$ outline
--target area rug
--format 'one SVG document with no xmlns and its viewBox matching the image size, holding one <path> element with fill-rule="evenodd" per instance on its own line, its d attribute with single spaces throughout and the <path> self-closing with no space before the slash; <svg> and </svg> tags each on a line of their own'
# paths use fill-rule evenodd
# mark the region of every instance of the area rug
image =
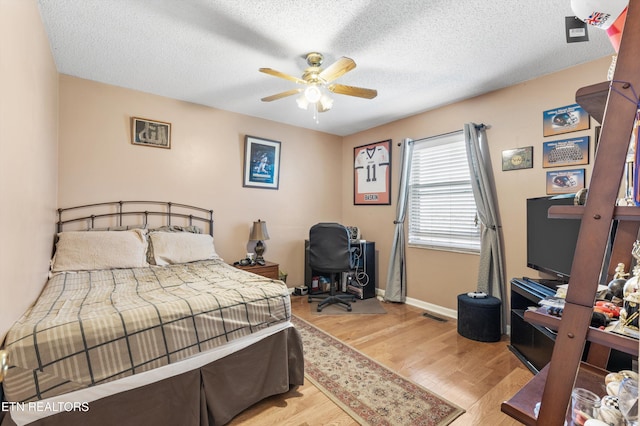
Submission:
<svg viewBox="0 0 640 426">
<path fill-rule="evenodd" d="M 301 334 L 303 342 L 305 362 L 305 377 L 338 405 L 361 425 L 402 426 L 416 425 L 441 426 L 448 425 L 465 411 L 462 408 L 438 396 L 415 383 L 402 377 L 351 347 L 343 343 L 299 317 L 293 316 L 292 321 Z"/>
<path fill-rule="evenodd" d="M 337 304 L 328 305 L 323 308 L 321 312 L 317 312 L 317 306 L 320 301 L 316 301 L 309 303 L 310 313 L 321 315 L 336 315 L 359 314 L 386 314 L 386 311 L 380 301 L 376 298 L 368 298 L 370 299 L 359 300 L 351 304 L 352 308 L 352 311 L 348 311 L 344 306 Z"/>
</svg>

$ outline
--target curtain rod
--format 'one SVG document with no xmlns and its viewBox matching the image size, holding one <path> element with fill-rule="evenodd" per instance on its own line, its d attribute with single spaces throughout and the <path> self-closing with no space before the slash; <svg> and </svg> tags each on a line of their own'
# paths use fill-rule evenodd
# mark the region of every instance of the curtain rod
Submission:
<svg viewBox="0 0 640 426">
<path fill-rule="evenodd" d="M 415 140 L 411 139 L 412 143 L 413 142 L 418 141 L 422 141 L 434 138 L 451 135 L 454 134 L 463 132 L 463 130 L 458 130 L 446 133 L 425 138 Z M 480 130 L 484 128 L 485 129 L 490 129 L 491 125 L 486 124 L 482 123 L 480 124 L 470 123 L 474 125 L 476 129 Z M 396 146 L 401 146 L 403 142 L 398 142 Z M 406 139 L 410 139 L 409 137 L 402 141 L 404 142 Z"/>
<path fill-rule="evenodd" d="M 405 138 L 401 141 L 403 142 L 398 142 L 397 145 L 398 147 L 402 146 L 402 144 L 406 142 L 407 143 L 411 144 L 415 141 L 413 139 L 409 138 Z"/>
<path fill-rule="evenodd" d="M 415 142 L 421 141 L 420 142 L 428 140 L 456 134 L 461 133 L 463 133 L 463 130 L 461 129 L 459 130 L 432 136 L 424 138 L 412 140 Z"/>
</svg>

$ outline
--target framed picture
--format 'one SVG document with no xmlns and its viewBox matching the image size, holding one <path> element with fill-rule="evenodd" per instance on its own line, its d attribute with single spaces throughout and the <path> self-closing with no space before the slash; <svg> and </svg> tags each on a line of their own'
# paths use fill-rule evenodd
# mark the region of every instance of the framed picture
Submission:
<svg viewBox="0 0 640 426">
<path fill-rule="evenodd" d="M 171 145 L 171 125 L 170 123 L 146 119 L 144 118 L 132 117 L 132 144 L 136 145 L 140 145 L 170 149 Z"/>
<path fill-rule="evenodd" d="M 505 171 L 521 169 L 533 168 L 533 146 L 517 148 L 502 151 L 502 170 Z"/>
<path fill-rule="evenodd" d="M 573 170 L 551 171 L 547 172 L 546 177 L 546 191 L 548 195 L 574 193 L 585 187 L 585 169 L 571 169 Z"/>
<path fill-rule="evenodd" d="M 589 163 L 589 136 L 546 142 L 543 143 L 543 168 L 566 166 L 571 165 L 584 165 Z"/>
<path fill-rule="evenodd" d="M 280 158 L 280 151 L 281 145 L 279 141 L 268 140 L 247 135 L 245 139 L 244 166 L 244 177 L 243 186 L 248 187 L 278 190 L 279 184 Z"/>
<path fill-rule="evenodd" d="M 391 204 L 391 194 L 390 190 L 391 178 L 391 140 L 383 141 L 360 146 L 354 148 L 354 205 L 387 205 Z"/>
<path fill-rule="evenodd" d="M 590 128 L 590 118 L 587 112 L 577 104 L 574 104 L 549 110 L 543 112 L 543 135 L 544 137 L 567 133 L 576 131 L 585 130 Z"/>
</svg>

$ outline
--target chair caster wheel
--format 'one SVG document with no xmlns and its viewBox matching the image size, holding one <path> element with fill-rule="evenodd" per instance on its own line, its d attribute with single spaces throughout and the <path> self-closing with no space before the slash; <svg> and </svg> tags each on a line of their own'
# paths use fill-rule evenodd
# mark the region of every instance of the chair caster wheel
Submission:
<svg viewBox="0 0 640 426">
<path fill-rule="evenodd" d="M 317 312 L 321 312 L 322 310 L 322 308 L 318 307 L 317 310 Z"/>
<path fill-rule="evenodd" d="M 347 310 L 347 311 L 351 312 L 352 311 L 352 307 L 348 307 Z"/>
</svg>

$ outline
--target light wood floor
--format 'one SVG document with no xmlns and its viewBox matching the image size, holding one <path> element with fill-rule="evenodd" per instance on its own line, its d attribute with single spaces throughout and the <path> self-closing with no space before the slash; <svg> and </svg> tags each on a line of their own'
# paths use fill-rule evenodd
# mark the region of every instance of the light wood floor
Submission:
<svg viewBox="0 0 640 426">
<path fill-rule="evenodd" d="M 405 304 L 383 303 L 387 314 L 377 315 L 318 315 L 311 312 L 306 297 L 292 296 L 292 310 L 295 315 L 306 320 L 391 369 L 465 409 L 466 413 L 453 422 L 452 426 L 473 425 L 517 425 L 521 424 L 499 411 L 501 402 L 508 399 L 533 376 L 507 348 L 508 336 L 503 336 L 502 342 L 484 343 L 464 338 L 457 333 L 457 325 L 455 319 L 442 322 L 422 316 L 423 310 Z M 308 383 L 285 394 L 266 399 L 237 416 L 230 424 L 234 426 L 243 425 L 288 425 L 297 426 L 336 425 L 353 425 L 357 423 L 314 386 Z"/>
</svg>

